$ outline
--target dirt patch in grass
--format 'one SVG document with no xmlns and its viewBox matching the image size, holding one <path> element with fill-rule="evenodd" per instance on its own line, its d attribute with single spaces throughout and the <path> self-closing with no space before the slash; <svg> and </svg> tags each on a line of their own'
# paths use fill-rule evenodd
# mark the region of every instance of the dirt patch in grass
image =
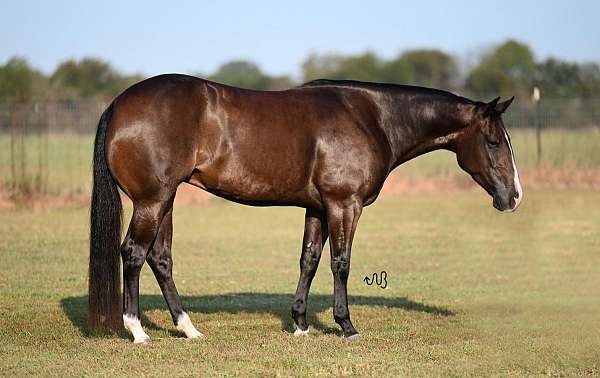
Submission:
<svg viewBox="0 0 600 378">
<path fill-rule="evenodd" d="M 600 189 L 600 169 L 594 168 L 585 169 L 572 166 L 566 166 L 561 168 L 541 167 L 537 169 L 530 169 L 520 170 L 520 178 L 524 189 L 549 189 L 553 190 L 576 189 Z M 479 189 L 477 184 L 466 174 L 457 173 L 443 176 L 426 177 L 422 176 L 403 176 L 399 174 L 392 174 L 382 189 L 382 195 L 409 193 L 438 193 L 475 190 Z"/>
<path fill-rule="evenodd" d="M 524 186 L 539 189 L 600 189 L 600 169 L 595 168 L 585 169 L 566 166 L 562 168 L 554 168 L 542 167 L 538 169 L 532 169 L 524 171 L 521 175 Z"/>
<path fill-rule="evenodd" d="M 0 209 L 13 208 L 14 206 L 14 202 L 9 196 L 7 191 L 3 190 L 2 191 L 0 187 Z"/>
<path fill-rule="evenodd" d="M 12 209 L 20 207 L 36 210 L 70 207 L 80 207 L 89 206 L 90 196 L 88 193 L 65 193 L 57 194 L 37 193 L 24 195 L 9 189 L 0 187 L 0 209 Z"/>
</svg>

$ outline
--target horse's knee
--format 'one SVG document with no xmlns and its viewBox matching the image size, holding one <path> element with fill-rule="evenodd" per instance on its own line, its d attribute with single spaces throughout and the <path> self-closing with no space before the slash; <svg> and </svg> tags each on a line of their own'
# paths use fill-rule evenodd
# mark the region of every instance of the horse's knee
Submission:
<svg viewBox="0 0 600 378">
<path fill-rule="evenodd" d="M 344 255 L 340 256 L 336 256 L 331 259 L 331 270 L 334 275 L 339 275 L 339 277 L 343 279 L 347 279 L 349 275 L 350 261 L 349 257 Z"/>
</svg>

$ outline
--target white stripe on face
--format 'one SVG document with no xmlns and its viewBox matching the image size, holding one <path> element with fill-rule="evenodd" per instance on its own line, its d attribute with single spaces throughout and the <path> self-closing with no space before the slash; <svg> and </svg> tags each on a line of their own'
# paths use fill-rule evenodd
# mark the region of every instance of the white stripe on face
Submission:
<svg viewBox="0 0 600 378">
<path fill-rule="evenodd" d="M 510 211 L 516 210 L 519 206 L 521 202 L 523 197 L 523 193 L 517 169 L 513 151 L 510 140 L 507 133 L 505 129 L 503 128 L 505 138 L 509 147 L 511 155 L 512 163 L 514 174 L 514 186 L 518 196 L 515 200 L 515 205 Z"/>
</svg>

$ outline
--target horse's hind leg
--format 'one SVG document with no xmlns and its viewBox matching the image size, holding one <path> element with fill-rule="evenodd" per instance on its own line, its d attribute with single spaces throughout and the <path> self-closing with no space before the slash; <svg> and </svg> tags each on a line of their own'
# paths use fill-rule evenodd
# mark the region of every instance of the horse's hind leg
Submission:
<svg viewBox="0 0 600 378">
<path fill-rule="evenodd" d="M 172 198 L 167 200 L 147 201 L 134 201 L 134 210 L 127 234 L 121 247 L 121 254 L 123 262 L 124 286 L 123 307 L 123 318 L 125 327 L 134 335 L 134 343 L 146 343 L 151 340 L 142 328 L 140 322 L 139 299 L 139 275 L 148 253 L 156 237 L 166 212 L 172 204 Z"/>
<path fill-rule="evenodd" d="M 327 226 L 324 214 L 312 209 L 307 209 L 305 217 L 305 225 L 300 264 L 301 271 L 296 293 L 292 309 L 292 316 L 296 325 L 295 335 L 308 334 L 308 325 L 306 319 L 307 301 L 308 295 L 312 281 L 317 270 L 323 247 L 328 235 Z"/>
<path fill-rule="evenodd" d="M 172 223 L 172 204 L 166 214 L 161 224 L 160 229 L 153 246 L 147 257 L 147 261 L 151 268 L 157 280 L 169 309 L 173 321 L 179 331 L 184 333 L 189 338 L 195 338 L 203 336 L 193 325 L 188 315 L 183 309 L 172 275 L 173 262 L 171 253 L 173 224 Z"/>
</svg>

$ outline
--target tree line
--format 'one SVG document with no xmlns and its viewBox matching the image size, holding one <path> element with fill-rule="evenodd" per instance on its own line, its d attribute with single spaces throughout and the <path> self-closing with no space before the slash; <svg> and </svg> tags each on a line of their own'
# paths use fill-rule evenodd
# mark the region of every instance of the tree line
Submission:
<svg viewBox="0 0 600 378">
<path fill-rule="evenodd" d="M 402 52 L 393 59 L 384 59 L 371 51 L 355 55 L 327 54 L 310 53 L 302 64 L 302 82 L 318 78 L 347 79 L 420 85 L 450 90 L 472 96 L 507 95 L 530 96 L 533 86 L 538 86 L 544 96 L 555 98 L 566 97 L 591 98 L 600 96 L 600 65 L 596 63 L 579 63 L 553 58 L 537 61 L 529 45 L 516 40 L 509 40 L 483 53 L 476 64 L 466 68 L 455 56 L 438 49 L 415 49 Z M 23 58 L 13 57 L 0 67 L 0 101 L 28 101 L 34 99 L 53 99 L 64 100 L 96 97 L 109 99 L 117 95 L 130 85 L 143 79 L 143 75 L 130 75 L 119 72 L 107 62 L 96 58 L 85 58 L 78 61 L 69 60 L 59 65 L 53 73 L 46 75 L 32 66 Z M 256 64 L 247 60 L 234 60 L 224 63 L 211 75 L 197 75 L 219 82 L 251 89 L 270 90 L 284 89 L 300 84 L 289 75 L 275 76 L 267 74 Z"/>
</svg>

